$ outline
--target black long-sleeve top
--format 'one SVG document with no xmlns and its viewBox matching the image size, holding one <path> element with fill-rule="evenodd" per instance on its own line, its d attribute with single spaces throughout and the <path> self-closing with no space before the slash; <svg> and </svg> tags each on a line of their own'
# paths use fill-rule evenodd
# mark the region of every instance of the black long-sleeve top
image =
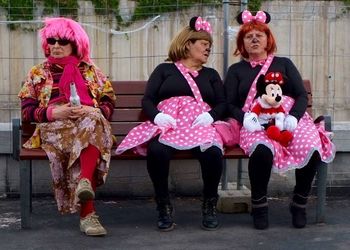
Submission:
<svg viewBox="0 0 350 250">
<path fill-rule="evenodd" d="M 156 115 L 160 112 L 157 108 L 158 103 L 171 97 L 184 96 L 189 96 L 194 97 L 194 96 L 187 81 L 174 63 L 163 63 L 158 65 L 152 73 L 148 81 L 144 96 L 142 100 L 142 104 L 143 110 L 149 119 L 153 121 Z M 224 89 L 222 81 L 217 71 L 211 68 L 205 67 L 198 71 L 198 76 L 194 78 L 202 97 L 203 101 L 207 103 L 211 108 L 209 114 L 213 117 L 214 121 L 222 119 L 226 109 Z"/>
<path fill-rule="evenodd" d="M 242 110 L 250 88 L 256 76 L 260 71 L 262 66 L 258 65 L 253 69 L 248 61 L 243 60 L 230 66 L 226 75 L 224 83 L 226 98 L 228 105 L 229 116 L 234 118 L 243 124 L 244 113 Z M 283 57 L 277 57 L 275 56 L 267 72 L 281 72 L 285 78 L 285 82 L 282 86 L 283 95 L 292 97 L 296 101 L 289 113 L 297 118 L 298 120 L 302 117 L 306 110 L 308 101 L 307 93 L 304 87 L 300 73 L 290 59 Z"/>
</svg>

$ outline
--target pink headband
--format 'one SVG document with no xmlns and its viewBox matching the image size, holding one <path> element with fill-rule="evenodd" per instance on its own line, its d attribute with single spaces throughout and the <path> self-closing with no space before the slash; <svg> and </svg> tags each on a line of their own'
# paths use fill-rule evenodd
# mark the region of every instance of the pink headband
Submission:
<svg viewBox="0 0 350 250">
<path fill-rule="evenodd" d="M 204 20 L 199 16 L 197 17 L 195 17 L 191 18 L 190 22 L 190 26 L 193 30 L 198 31 L 202 30 L 209 33 L 210 34 L 212 34 L 212 30 L 211 26 L 209 22 Z"/>
<path fill-rule="evenodd" d="M 255 16 L 249 11 L 247 10 L 242 11 L 237 17 L 237 20 L 239 24 L 245 24 L 250 22 L 255 21 L 267 24 L 268 23 L 269 23 L 271 18 L 270 17 L 269 13 L 268 13 L 264 11 L 258 11 Z"/>
</svg>

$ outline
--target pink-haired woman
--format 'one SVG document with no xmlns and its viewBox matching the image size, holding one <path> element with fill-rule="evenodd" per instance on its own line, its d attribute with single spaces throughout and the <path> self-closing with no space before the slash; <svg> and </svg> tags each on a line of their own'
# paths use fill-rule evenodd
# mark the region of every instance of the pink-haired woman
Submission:
<svg viewBox="0 0 350 250">
<path fill-rule="evenodd" d="M 18 96 L 21 100 L 22 120 L 26 122 L 37 122 L 37 128 L 33 136 L 23 146 L 29 148 L 42 147 L 47 154 L 50 162 L 55 197 L 58 206 L 58 210 L 62 213 L 73 213 L 80 210 L 80 230 L 90 236 L 106 235 L 106 231 L 99 221 L 95 212 L 94 201 L 96 186 L 103 184 L 109 169 L 112 141 L 111 129 L 108 120 L 111 116 L 114 108 L 115 95 L 111 85 L 104 74 L 94 65 L 89 56 L 90 50 L 89 39 L 83 28 L 76 22 L 67 18 L 47 18 L 40 32 L 41 43 L 46 59 L 45 61 L 31 68 L 27 76 L 24 84 Z M 75 83 L 77 93 L 80 98 L 78 105 L 74 105 L 70 102 L 71 90 L 71 83 Z"/>
</svg>

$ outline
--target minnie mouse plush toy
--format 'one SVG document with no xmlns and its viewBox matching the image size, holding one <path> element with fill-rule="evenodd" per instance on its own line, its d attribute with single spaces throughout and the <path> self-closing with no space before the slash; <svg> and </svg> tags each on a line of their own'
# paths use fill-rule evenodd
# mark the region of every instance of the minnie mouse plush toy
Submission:
<svg viewBox="0 0 350 250">
<path fill-rule="evenodd" d="M 277 72 L 270 72 L 265 76 L 261 74 L 257 82 L 257 97 L 258 99 L 256 103 L 253 107 L 251 111 L 245 114 L 243 125 L 248 131 L 252 132 L 261 130 L 265 129 L 268 137 L 273 140 L 278 141 L 281 145 L 286 147 L 293 138 L 293 134 L 289 131 L 284 129 L 284 122 L 286 114 L 282 106 L 283 98 L 281 86 L 284 82 L 283 78 L 281 73 Z M 255 119 L 259 121 L 260 128 L 253 124 Z"/>
</svg>

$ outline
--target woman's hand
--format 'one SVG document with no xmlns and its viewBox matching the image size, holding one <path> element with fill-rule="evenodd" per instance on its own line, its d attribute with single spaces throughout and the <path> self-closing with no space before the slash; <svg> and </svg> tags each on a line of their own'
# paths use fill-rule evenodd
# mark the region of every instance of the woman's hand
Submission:
<svg viewBox="0 0 350 250">
<path fill-rule="evenodd" d="M 154 123 L 160 127 L 170 127 L 175 128 L 176 126 L 176 120 L 171 116 L 167 114 L 161 112 L 157 114 L 154 119 Z"/>
<path fill-rule="evenodd" d="M 214 122 L 214 120 L 211 115 L 207 112 L 205 112 L 197 116 L 193 123 L 192 122 L 192 127 L 203 126 L 208 126 Z"/>
<path fill-rule="evenodd" d="M 78 109 L 73 109 L 72 112 L 75 116 L 77 115 L 79 117 L 84 116 L 97 110 L 98 110 L 97 108 L 90 106 L 82 105 L 77 108 Z"/>
<path fill-rule="evenodd" d="M 89 106 L 84 105 L 78 106 L 70 106 L 70 104 L 69 103 L 55 107 L 52 111 L 52 118 L 55 120 L 61 120 L 70 119 L 74 120 L 79 118 L 80 117 L 84 116 L 89 113 L 90 113 L 97 109 L 96 108 Z"/>
</svg>

